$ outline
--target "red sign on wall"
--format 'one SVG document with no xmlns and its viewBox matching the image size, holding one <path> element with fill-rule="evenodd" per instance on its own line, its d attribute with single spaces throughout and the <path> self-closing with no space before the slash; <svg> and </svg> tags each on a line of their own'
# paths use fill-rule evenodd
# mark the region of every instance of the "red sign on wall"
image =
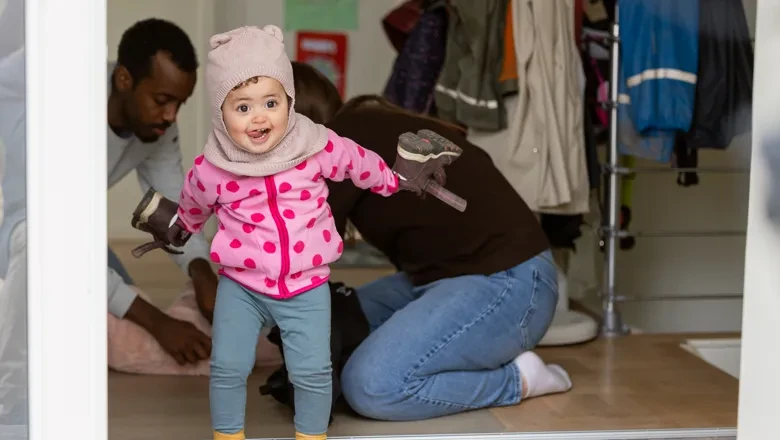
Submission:
<svg viewBox="0 0 780 440">
<path fill-rule="evenodd" d="M 297 36 L 296 53 L 296 60 L 311 65 L 332 81 L 336 86 L 343 100 L 345 94 L 347 55 L 347 35 L 342 33 L 312 32 L 299 32 Z"/>
</svg>

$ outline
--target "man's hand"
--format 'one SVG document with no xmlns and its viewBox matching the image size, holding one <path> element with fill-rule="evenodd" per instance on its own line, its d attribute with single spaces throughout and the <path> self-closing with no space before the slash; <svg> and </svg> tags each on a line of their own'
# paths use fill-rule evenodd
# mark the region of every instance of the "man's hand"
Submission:
<svg viewBox="0 0 780 440">
<path fill-rule="evenodd" d="M 198 307 L 202 314 L 208 321 L 211 324 L 213 320 L 213 316 L 216 299 L 218 282 L 218 278 L 212 269 L 208 261 L 201 259 L 194 259 L 189 266 L 189 274 L 192 280 Z"/>
<path fill-rule="evenodd" d="M 175 319 L 167 315 L 151 304 L 145 301 L 141 296 L 137 296 L 127 312 L 125 318 L 143 327 L 155 338 L 165 351 L 169 353 L 179 364 L 192 363 L 209 358 L 211 351 L 211 339 L 190 323 Z"/>
</svg>

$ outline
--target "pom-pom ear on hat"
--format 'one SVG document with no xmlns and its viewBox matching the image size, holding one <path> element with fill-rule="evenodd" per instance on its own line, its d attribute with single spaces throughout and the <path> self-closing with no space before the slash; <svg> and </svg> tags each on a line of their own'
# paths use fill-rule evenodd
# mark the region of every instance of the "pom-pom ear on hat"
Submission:
<svg viewBox="0 0 780 440">
<path fill-rule="evenodd" d="M 275 38 L 280 42 L 283 42 L 283 33 L 281 29 L 277 26 L 275 25 L 267 25 L 263 27 L 263 31 L 271 35 Z"/>
<path fill-rule="evenodd" d="M 221 45 L 226 43 L 230 41 L 232 38 L 232 36 L 228 34 L 218 34 L 211 37 L 209 41 L 210 47 L 213 49 L 215 49 Z"/>
<path fill-rule="evenodd" d="M 215 49 L 220 46 L 229 42 L 234 38 L 246 33 L 251 27 L 243 26 L 223 33 L 213 35 L 210 39 L 209 42 L 211 49 Z"/>
</svg>

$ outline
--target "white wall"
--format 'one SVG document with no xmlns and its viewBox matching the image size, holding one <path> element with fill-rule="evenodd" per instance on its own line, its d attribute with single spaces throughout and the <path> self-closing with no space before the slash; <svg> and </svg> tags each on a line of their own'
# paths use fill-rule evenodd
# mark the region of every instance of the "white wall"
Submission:
<svg viewBox="0 0 780 440">
<path fill-rule="evenodd" d="M 138 20 L 151 17 L 163 18 L 173 21 L 187 32 L 196 47 L 202 65 L 205 61 L 209 38 L 213 33 L 226 31 L 242 25 L 258 25 L 275 24 L 284 27 L 284 2 L 280 0 L 108 0 L 108 53 L 111 60 L 116 60 L 116 51 L 122 32 Z M 384 35 L 380 23 L 383 16 L 395 5 L 387 0 L 360 0 L 359 5 L 359 30 L 349 32 L 347 87 L 346 92 L 347 96 L 365 93 L 377 93 L 381 91 L 389 74 L 395 54 Z M 202 149 L 209 129 L 210 111 L 205 100 L 203 82 L 203 68 L 198 72 L 199 80 L 192 98 L 181 110 L 178 121 L 180 128 L 185 168 Z M 134 172 L 109 191 L 109 239 L 145 239 L 146 235 L 130 227 L 130 215 L 141 196 Z M 293 59 L 295 52 L 295 32 L 285 32 L 285 42 L 289 56 Z"/>
</svg>

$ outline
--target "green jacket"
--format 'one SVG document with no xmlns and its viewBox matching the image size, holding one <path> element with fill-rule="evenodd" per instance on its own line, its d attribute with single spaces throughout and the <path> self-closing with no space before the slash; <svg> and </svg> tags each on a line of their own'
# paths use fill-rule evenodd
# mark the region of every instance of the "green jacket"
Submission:
<svg viewBox="0 0 780 440">
<path fill-rule="evenodd" d="M 439 117 L 477 129 L 488 131 L 498 131 L 507 127 L 506 112 L 502 97 L 504 91 L 498 82 L 503 60 L 503 39 L 507 6 L 509 0 L 451 0 L 451 10 L 445 60 L 435 91 L 436 105 Z"/>
</svg>

